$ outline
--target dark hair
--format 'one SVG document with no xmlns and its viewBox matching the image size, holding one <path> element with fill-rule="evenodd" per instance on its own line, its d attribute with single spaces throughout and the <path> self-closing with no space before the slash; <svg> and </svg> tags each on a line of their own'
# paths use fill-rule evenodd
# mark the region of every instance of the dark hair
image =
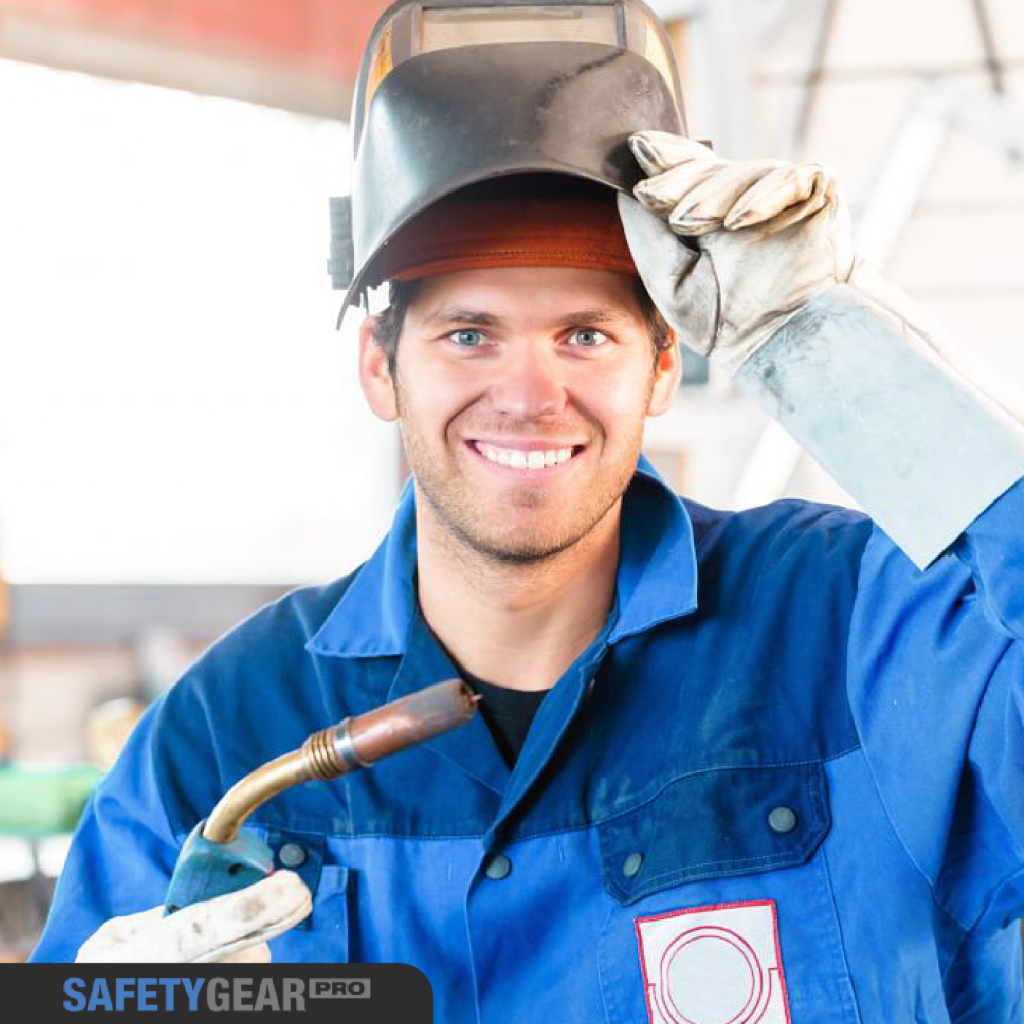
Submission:
<svg viewBox="0 0 1024 1024">
<path fill-rule="evenodd" d="M 380 315 L 373 328 L 373 340 L 386 354 L 390 376 L 394 379 L 398 345 L 407 312 L 418 290 L 419 281 L 393 281 L 389 283 L 389 305 Z M 653 356 L 656 363 L 659 353 L 671 347 L 672 343 L 669 338 L 670 329 L 638 278 L 633 280 L 636 297 L 644 316 L 651 339 Z"/>
</svg>

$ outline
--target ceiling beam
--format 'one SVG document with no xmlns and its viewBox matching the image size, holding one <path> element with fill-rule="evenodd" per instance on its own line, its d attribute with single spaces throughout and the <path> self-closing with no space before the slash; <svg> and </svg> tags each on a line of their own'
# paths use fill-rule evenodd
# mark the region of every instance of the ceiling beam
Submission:
<svg viewBox="0 0 1024 1024">
<path fill-rule="evenodd" d="M 0 56 L 59 68 L 235 98 L 322 116 L 346 118 L 363 45 L 386 0 L 220 0 L 216 3 L 185 0 L 0 0 Z"/>
</svg>

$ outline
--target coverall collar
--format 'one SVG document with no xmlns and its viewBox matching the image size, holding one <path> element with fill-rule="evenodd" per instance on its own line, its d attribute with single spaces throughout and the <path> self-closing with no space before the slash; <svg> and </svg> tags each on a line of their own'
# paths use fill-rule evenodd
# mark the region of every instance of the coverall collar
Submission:
<svg viewBox="0 0 1024 1024">
<path fill-rule="evenodd" d="M 616 591 L 619 615 L 605 641 L 611 644 L 625 637 L 645 631 L 662 622 L 688 614 L 697 608 L 697 570 L 692 523 L 681 499 L 672 492 L 643 455 L 624 496 Z M 417 560 L 414 492 L 411 480 L 403 491 L 391 529 L 379 548 L 362 568 L 316 634 L 305 646 L 313 654 L 350 658 L 404 656 L 412 623 L 419 614 L 414 582 Z"/>
</svg>

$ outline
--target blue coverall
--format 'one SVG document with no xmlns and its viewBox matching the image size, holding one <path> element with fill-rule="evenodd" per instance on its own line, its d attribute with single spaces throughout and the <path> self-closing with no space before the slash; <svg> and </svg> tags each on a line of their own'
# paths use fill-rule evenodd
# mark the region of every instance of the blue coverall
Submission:
<svg viewBox="0 0 1024 1024">
<path fill-rule="evenodd" d="M 507 1024 L 518 1021 L 723 1024 L 737 998 L 733 1024 L 943 1024 L 1002 1024 L 1022 1017 L 1022 964 L 1017 919 L 1024 911 L 1024 483 L 1005 492 L 926 572 L 920 572 L 867 517 L 793 500 L 739 513 L 721 513 L 676 497 L 642 459 L 624 500 L 616 598 L 606 626 L 544 699 L 513 771 L 505 766 L 480 715 L 464 728 L 333 783 L 309 783 L 276 797 L 251 819 L 274 848 L 298 843 L 307 855 L 299 871 L 315 895 L 312 917 L 270 944 L 276 961 L 406 962 L 421 969 L 433 985 L 436 1020 L 453 1024 Z M 233 782 L 321 727 L 457 674 L 417 609 L 414 498 L 407 489 L 386 540 L 364 567 L 328 586 L 298 590 L 256 614 L 219 641 L 145 717 L 87 809 L 71 849 L 35 960 L 67 960 L 104 920 L 161 904 L 181 842 Z"/>
</svg>

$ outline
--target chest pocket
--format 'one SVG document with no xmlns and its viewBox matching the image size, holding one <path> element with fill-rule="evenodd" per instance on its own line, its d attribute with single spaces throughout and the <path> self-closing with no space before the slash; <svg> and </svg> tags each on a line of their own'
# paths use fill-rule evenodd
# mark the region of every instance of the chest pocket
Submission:
<svg viewBox="0 0 1024 1024">
<path fill-rule="evenodd" d="M 636 810 L 602 824 L 599 829 L 604 885 L 610 895 L 626 906 L 654 892 L 699 879 L 779 869 L 802 864 L 824 839 L 830 824 L 824 771 L 818 764 L 789 767 L 711 770 L 688 775 L 669 784 L 653 799 Z"/>
<path fill-rule="evenodd" d="M 350 891 L 354 879 L 348 868 L 325 862 L 325 836 L 307 833 L 263 829 L 263 835 L 274 854 L 275 868 L 292 870 L 300 876 L 313 896 L 312 913 L 302 922 L 270 943 L 274 963 L 345 963 L 349 960 L 350 928 Z"/>
<path fill-rule="evenodd" d="M 693 773 L 670 782 L 646 803 L 597 826 L 604 888 L 609 897 L 609 912 L 598 946 L 599 969 L 608 1019 L 612 1024 L 673 1024 L 729 1021 L 733 1024 L 850 1024 L 858 1022 L 822 847 L 831 826 L 824 766 L 816 763 L 787 766 L 715 769 Z"/>
</svg>

